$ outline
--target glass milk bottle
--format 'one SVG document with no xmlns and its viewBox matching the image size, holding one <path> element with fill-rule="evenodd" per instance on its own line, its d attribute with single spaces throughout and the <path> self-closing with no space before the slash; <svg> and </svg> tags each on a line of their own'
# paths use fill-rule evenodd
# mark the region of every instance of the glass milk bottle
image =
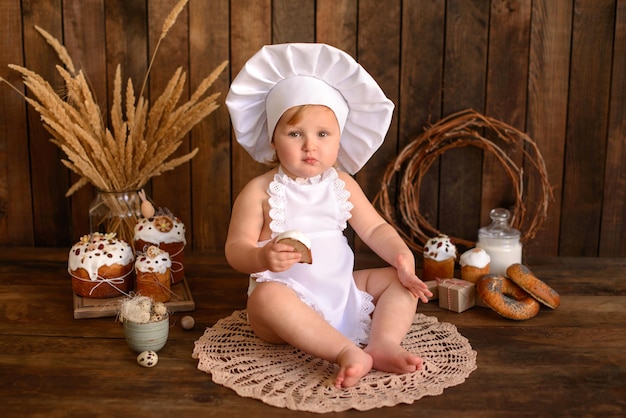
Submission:
<svg viewBox="0 0 626 418">
<path fill-rule="evenodd" d="M 476 247 L 484 249 L 489 255 L 491 259 L 490 264 L 490 273 L 505 275 L 507 267 L 513 264 L 522 262 L 522 245 L 520 241 L 520 232 L 510 226 L 510 212 L 502 208 L 491 209 L 490 216 L 493 222 L 488 226 L 480 228 L 478 232 L 478 240 Z"/>
</svg>

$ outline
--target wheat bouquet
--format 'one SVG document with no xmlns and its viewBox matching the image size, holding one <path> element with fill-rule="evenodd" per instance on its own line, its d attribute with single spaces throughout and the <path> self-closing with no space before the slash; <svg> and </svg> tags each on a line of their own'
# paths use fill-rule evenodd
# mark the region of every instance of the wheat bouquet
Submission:
<svg viewBox="0 0 626 418">
<path fill-rule="evenodd" d="M 172 76 L 164 90 L 151 107 L 142 95 L 155 57 L 161 42 L 175 22 L 188 0 L 180 0 L 167 16 L 140 91 L 137 96 L 130 78 L 123 89 L 120 65 L 116 68 L 114 83 L 113 100 L 110 112 L 110 129 L 105 124 L 104 118 L 82 70 L 77 71 L 69 54 L 61 43 L 42 28 L 35 27 L 56 52 L 63 65 L 55 66 L 65 83 L 64 96 L 60 96 L 50 84 L 35 72 L 21 66 L 10 64 L 10 68 L 21 73 L 25 85 L 34 97 L 23 97 L 38 112 L 45 127 L 52 135 L 52 140 L 68 157 L 61 162 L 80 177 L 67 191 L 66 196 L 70 196 L 78 189 L 89 183 L 98 189 L 106 192 L 137 190 L 151 179 L 192 159 L 198 153 L 198 147 L 184 155 L 175 158 L 171 157 L 182 143 L 185 135 L 197 124 L 218 107 L 216 101 L 220 93 L 206 95 L 207 91 L 227 65 L 227 60 L 222 63 L 200 83 L 188 101 L 179 105 L 187 75 L 180 66 Z"/>
</svg>

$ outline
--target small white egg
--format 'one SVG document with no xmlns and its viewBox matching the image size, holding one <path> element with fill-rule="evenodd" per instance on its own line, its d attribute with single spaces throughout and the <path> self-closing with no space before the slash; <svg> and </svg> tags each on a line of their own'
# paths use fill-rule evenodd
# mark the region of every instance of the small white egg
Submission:
<svg viewBox="0 0 626 418">
<path fill-rule="evenodd" d="M 140 353 L 137 357 L 137 361 L 141 366 L 149 368 L 154 367 L 158 362 L 158 356 L 156 352 L 149 350 L 148 351 L 144 351 Z"/>
</svg>

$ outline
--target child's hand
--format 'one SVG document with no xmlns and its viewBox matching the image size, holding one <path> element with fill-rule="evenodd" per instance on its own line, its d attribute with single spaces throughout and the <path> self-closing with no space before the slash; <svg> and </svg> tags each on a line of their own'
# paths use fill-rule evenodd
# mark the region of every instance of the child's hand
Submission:
<svg viewBox="0 0 626 418">
<path fill-rule="evenodd" d="M 302 255 L 291 246 L 286 244 L 278 243 L 271 241 L 261 248 L 261 255 L 268 270 L 275 272 L 281 272 L 287 270 L 296 263 L 300 262 Z"/>
<path fill-rule="evenodd" d="M 422 302 L 426 303 L 428 302 L 428 298 L 433 296 L 432 292 L 429 291 L 426 285 L 419 279 L 415 273 L 415 266 L 399 253 L 396 263 L 396 268 L 398 273 L 398 277 L 403 286 L 409 290 L 415 297 L 419 298 Z"/>
</svg>

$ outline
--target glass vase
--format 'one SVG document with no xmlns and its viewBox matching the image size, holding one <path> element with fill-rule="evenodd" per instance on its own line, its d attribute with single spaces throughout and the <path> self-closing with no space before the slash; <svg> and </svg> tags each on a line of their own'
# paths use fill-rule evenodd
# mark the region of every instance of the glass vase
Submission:
<svg viewBox="0 0 626 418">
<path fill-rule="evenodd" d="M 120 191 L 110 192 L 98 190 L 95 197 L 90 206 L 89 213 L 90 233 L 99 232 L 104 234 L 114 232 L 117 238 L 126 241 L 129 245 L 133 246 L 134 229 L 138 219 L 141 215 L 141 201 L 137 191 Z"/>
</svg>

